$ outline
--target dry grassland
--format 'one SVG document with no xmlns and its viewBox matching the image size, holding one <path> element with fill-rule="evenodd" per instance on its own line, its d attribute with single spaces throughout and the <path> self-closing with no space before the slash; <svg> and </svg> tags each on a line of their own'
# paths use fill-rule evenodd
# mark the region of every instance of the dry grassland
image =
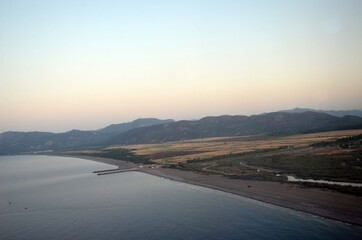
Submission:
<svg viewBox="0 0 362 240">
<path fill-rule="evenodd" d="M 199 158 L 203 158 L 234 153 L 238 153 L 252 151 L 260 149 L 266 149 L 277 148 L 283 146 L 304 147 L 316 142 L 329 141 L 344 137 L 362 134 L 362 129 L 357 130 L 352 130 L 334 131 L 317 133 L 275 137 L 273 136 L 249 136 L 235 137 L 209 138 L 193 140 L 155 144 L 144 144 L 124 146 L 120 146 L 119 148 L 125 148 L 133 151 L 137 155 L 142 155 L 150 158 L 154 161 L 161 164 L 171 164 Z"/>
</svg>

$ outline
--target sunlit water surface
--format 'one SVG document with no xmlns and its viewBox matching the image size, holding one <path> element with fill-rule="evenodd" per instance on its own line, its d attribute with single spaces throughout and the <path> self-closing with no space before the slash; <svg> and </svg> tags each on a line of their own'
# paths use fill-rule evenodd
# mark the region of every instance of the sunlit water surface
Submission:
<svg viewBox="0 0 362 240">
<path fill-rule="evenodd" d="M 130 172 L 100 176 L 92 173 L 92 171 L 113 168 L 109 165 L 75 158 L 40 156 L 1 156 L 0 164 L 0 239 L 195 239 L 351 239 L 362 239 L 362 228 L 267 204 L 214 190 L 173 181 L 137 172 Z"/>
</svg>

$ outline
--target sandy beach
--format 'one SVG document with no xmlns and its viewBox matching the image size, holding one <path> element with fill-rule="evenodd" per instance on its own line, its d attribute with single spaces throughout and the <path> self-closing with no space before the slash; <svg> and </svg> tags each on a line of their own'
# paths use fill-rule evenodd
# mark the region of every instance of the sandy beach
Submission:
<svg viewBox="0 0 362 240">
<path fill-rule="evenodd" d="M 82 157 L 81 158 L 104 163 L 116 166 L 120 169 L 136 169 L 138 171 L 172 180 L 210 188 L 230 193 L 268 203 L 300 211 L 323 217 L 341 221 L 362 226 L 362 198 L 356 196 L 318 188 L 306 188 L 301 185 L 292 183 L 284 183 L 264 181 L 259 181 L 235 179 L 231 179 L 218 175 L 205 175 L 192 172 L 173 169 L 156 167 L 155 165 L 139 167 L 135 164 L 123 161 L 96 157 Z"/>
</svg>

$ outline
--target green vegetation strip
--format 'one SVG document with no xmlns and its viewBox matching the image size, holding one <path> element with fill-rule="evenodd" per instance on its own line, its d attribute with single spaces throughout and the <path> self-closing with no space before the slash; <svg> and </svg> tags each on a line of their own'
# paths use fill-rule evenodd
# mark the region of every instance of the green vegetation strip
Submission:
<svg viewBox="0 0 362 240">
<path fill-rule="evenodd" d="M 118 149 L 100 149 L 94 152 L 85 152 L 75 153 L 78 155 L 89 156 L 107 158 L 115 159 L 132 162 L 138 164 L 151 164 L 153 163 L 150 159 L 143 156 L 137 155 L 136 155 L 130 151 L 131 150 L 120 148 L 116 148 Z"/>
<path fill-rule="evenodd" d="M 267 149 L 248 152 L 223 155 L 200 159 L 189 160 L 185 163 L 171 166 L 180 169 L 193 171 L 206 174 L 220 174 L 226 177 L 232 178 L 253 180 L 276 181 L 287 181 L 286 175 L 292 175 L 300 178 L 332 181 L 339 182 L 347 182 L 362 183 L 362 150 L 359 144 L 362 135 L 355 137 L 348 137 L 336 141 L 325 143 L 319 143 L 313 146 L 296 148 L 292 147 L 283 147 L 272 149 Z M 362 194 L 362 188 L 358 187 L 336 185 L 315 183 L 298 183 L 305 187 L 316 187 L 361 196 Z"/>
</svg>

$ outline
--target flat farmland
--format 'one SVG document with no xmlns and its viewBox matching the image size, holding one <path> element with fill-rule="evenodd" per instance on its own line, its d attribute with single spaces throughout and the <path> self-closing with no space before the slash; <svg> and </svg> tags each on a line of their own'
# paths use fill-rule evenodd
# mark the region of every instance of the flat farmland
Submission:
<svg viewBox="0 0 362 240">
<path fill-rule="evenodd" d="M 303 148 L 308 147 L 312 144 L 320 142 L 331 141 L 341 138 L 362 134 L 362 129 L 357 130 L 351 130 L 335 131 L 307 134 L 303 134 L 287 136 L 264 136 L 266 135 L 228 137 L 210 138 L 154 144 L 143 144 L 123 146 L 115 146 L 107 149 L 124 148 L 130 150 L 136 155 L 140 155 L 146 157 L 159 164 L 173 164 L 184 163 L 190 160 L 207 158 L 222 155 L 249 152 L 259 150 L 274 149 L 283 147 L 292 148 Z M 332 151 L 332 149 L 324 149 L 322 151 Z M 341 151 L 338 149 L 333 149 L 333 151 Z"/>
</svg>

